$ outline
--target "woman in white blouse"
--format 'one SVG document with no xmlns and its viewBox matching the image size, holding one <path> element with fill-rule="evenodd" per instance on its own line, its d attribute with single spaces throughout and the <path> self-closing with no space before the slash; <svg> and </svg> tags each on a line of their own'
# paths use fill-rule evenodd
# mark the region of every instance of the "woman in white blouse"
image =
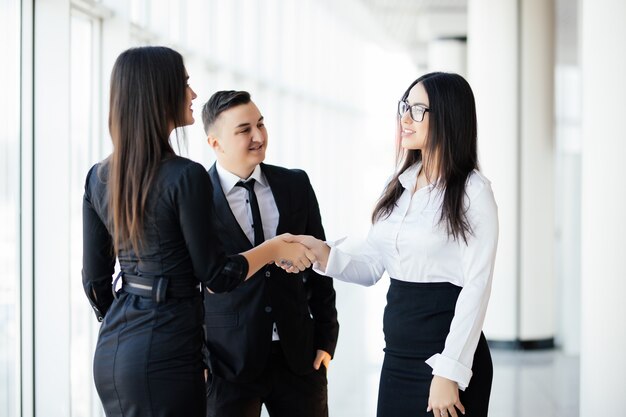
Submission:
<svg viewBox="0 0 626 417">
<path fill-rule="evenodd" d="M 447 73 L 431 73 L 418 78 L 407 89 L 398 105 L 399 143 L 401 147 L 401 166 L 386 187 L 373 213 L 373 225 L 366 240 L 359 242 L 347 240 L 328 244 L 308 236 L 292 237 L 313 250 L 317 258 L 316 270 L 334 278 L 367 286 L 375 284 L 386 270 L 391 278 L 384 316 L 385 357 L 380 380 L 377 417 L 453 416 L 486 417 L 493 373 L 490 353 L 482 329 L 490 292 L 498 235 L 497 208 L 489 181 L 478 170 L 476 135 L 477 129 L 474 97 L 469 84 L 459 75 Z"/>
</svg>

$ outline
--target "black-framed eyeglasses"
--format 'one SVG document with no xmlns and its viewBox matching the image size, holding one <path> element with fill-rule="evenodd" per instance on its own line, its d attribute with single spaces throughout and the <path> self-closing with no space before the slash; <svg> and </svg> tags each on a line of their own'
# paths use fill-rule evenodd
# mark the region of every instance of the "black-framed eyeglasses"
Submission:
<svg viewBox="0 0 626 417">
<path fill-rule="evenodd" d="M 400 100 L 398 103 L 398 114 L 400 118 L 408 111 L 410 111 L 410 115 L 412 119 L 416 122 L 422 122 L 424 118 L 425 113 L 431 110 L 421 104 L 408 105 L 410 104 L 404 100 Z"/>
</svg>

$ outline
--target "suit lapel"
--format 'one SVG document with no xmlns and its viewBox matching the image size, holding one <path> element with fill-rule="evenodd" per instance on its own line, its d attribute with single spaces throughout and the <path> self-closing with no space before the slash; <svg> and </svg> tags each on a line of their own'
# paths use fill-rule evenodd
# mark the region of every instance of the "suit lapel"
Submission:
<svg viewBox="0 0 626 417">
<path fill-rule="evenodd" d="M 212 196 L 217 218 L 224 226 L 228 230 L 229 234 L 226 238 L 230 239 L 231 238 L 237 242 L 237 246 L 244 250 L 251 249 L 252 245 L 243 231 L 232 212 L 232 211 L 223 191 L 217 170 L 215 164 L 208 171 L 213 187 L 213 196 Z"/>
<path fill-rule="evenodd" d="M 261 163 L 261 169 L 265 176 L 268 182 L 275 200 L 279 215 L 279 221 L 276 232 L 277 235 L 285 233 L 287 230 L 288 221 L 291 210 L 291 196 L 289 184 L 285 176 L 275 175 L 276 174 L 272 167 Z"/>
</svg>

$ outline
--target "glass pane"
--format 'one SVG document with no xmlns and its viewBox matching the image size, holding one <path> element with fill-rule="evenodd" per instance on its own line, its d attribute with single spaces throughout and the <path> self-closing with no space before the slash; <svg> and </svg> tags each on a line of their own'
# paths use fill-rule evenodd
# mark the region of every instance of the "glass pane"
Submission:
<svg viewBox="0 0 626 417">
<path fill-rule="evenodd" d="M 237 22 L 238 17 L 235 12 L 234 3 L 229 1 L 217 1 L 213 3 L 213 12 L 211 29 L 212 31 L 211 39 L 214 41 L 212 55 L 221 64 L 225 64 L 232 65 L 233 61 L 232 58 L 236 52 L 236 44 L 237 34 L 235 29 L 239 30 Z"/>
<path fill-rule="evenodd" d="M 171 33 L 170 20 L 170 13 L 171 13 L 169 0 L 152 0 L 148 2 L 149 8 L 148 14 L 149 18 L 147 29 L 153 32 L 163 36 L 164 39 L 169 39 Z"/>
<path fill-rule="evenodd" d="M 99 398 L 95 392 L 92 374 L 92 361 L 98 325 L 83 290 L 81 274 L 82 262 L 82 200 L 85 176 L 91 165 L 95 162 L 93 155 L 99 144 L 97 124 L 98 116 L 98 74 L 96 62 L 98 51 L 93 46 L 99 44 L 95 38 L 99 32 L 98 26 L 100 22 L 84 15 L 74 12 L 71 19 L 70 64 L 70 157 L 70 235 L 70 258 L 71 324 L 70 328 L 71 386 L 71 409 L 72 417 L 87 417 L 101 415 Z"/>
<path fill-rule="evenodd" d="M 258 47 L 260 51 L 259 56 L 259 72 L 262 77 L 269 80 L 280 75 L 280 40 L 281 36 L 280 19 L 280 10 L 278 0 L 264 0 L 262 4 L 259 8 L 259 38 Z"/>
<path fill-rule="evenodd" d="M 185 12 L 186 14 L 182 15 L 184 20 L 185 44 L 190 50 L 201 51 L 205 53 L 211 50 L 213 42 L 210 36 L 211 30 L 210 30 L 212 14 L 212 2 L 207 0 L 188 0 Z"/>
<path fill-rule="evenodd" d="M 186 16 L 186 7 L 187 5 L 186 1 L 180 0 L 170 0 L 168 7 L 168 17 L 169 37 L 169 41 L 173 44 L 181 44 L 181 40 L 186 40 L 184 32 L 186 25 L 181 22 L 181 16 Z"/>
<path fill-rule="evenodd" d="M 147 18 L 148 9 L 148 5 L 146 0 L 130 0 L 130 21 L 142 27 L 146 27 L 148 19 Z"/>
<path fill-rule="evenodd" d="M 236 35 L 240 38 L 236 40 L 238 47 L 234 58 L 237 68 L 245 69 L 246 72 L 257 73 L 259 66 L 259 50 L 258 46 L 259 42 L 259 7 L 258 0 L 239 0 L 237 7 L 237 21 L 236 25 L 246 30 L 237 31 Z"/>
<path fill-rule="evenodd" d="M 0 79 L 3 83 L 0 98 L 0 283 L 0 416 L 18 416 L 20 391 L 19 370 L 20 359 L 19 352 L 19 341 L 20 329 L 19 325 L 20 233 L 20 58 L 20 2 L 16 0 L 0 0 L 0 54 L 3 58 L 0 67 Z"/>
</svg>

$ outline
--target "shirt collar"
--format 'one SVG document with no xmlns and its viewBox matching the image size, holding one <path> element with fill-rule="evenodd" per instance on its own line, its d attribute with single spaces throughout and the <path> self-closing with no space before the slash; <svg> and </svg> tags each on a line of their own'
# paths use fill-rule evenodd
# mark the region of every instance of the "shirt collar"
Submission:
<svg viewBox="0 0 626 417">
<path fill-rule="evenodd" d="M 405 171 L 400 174 L 398 178 L 402 186 L 406 189 L 410 190 L 414 190 L 417 182 L 417 177 L 422 165 L 421 161 L 408 167 Z"/>
<path fill-rule="evenodd" d="M 260 165 L 257 165 L 251 175 L 247 178 L 241 178 L 229 171 L 225 168 L 218 162 L 216 162 L 216 167 L 217 171 L 224 194 L 227 195 L 235 188 L 236 184 L 240 181 L 244 182 L 251 179 L 255 179 L 259 186 L 264 187 L 268 186 L 267 181 L 261 169 Z"/>
</svg>

